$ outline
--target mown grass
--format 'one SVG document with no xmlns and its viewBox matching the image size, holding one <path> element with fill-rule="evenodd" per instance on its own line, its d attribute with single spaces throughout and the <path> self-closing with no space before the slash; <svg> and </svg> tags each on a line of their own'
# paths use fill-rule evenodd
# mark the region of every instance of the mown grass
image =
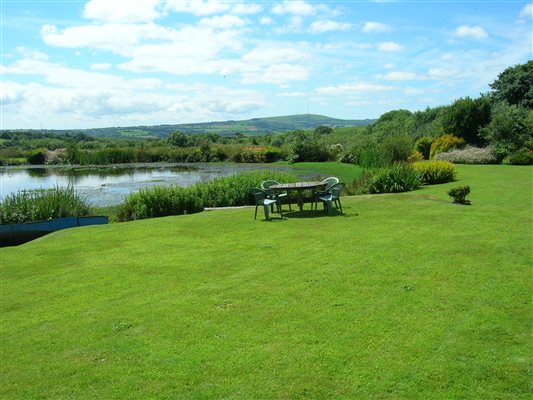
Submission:
<svg viewBox="0 0 533 400">
<path fill-rule="evenodd" d="M 60 231 L 24 245 L 0 250 L 1 278 L 1 397 L 8 399 L 124 398 L 195 399 L 525 399 L 531 396 L 531 236 L 532 194 L 531 167 L 483 166 L 459 166 L 459 182 L 430 186 L 410 193 L 343 197 L 344 216 L 278 219 L 268 222 L 253 219 L 253 208 L 236 209 Z M 453 205 L 445 192 L 457 185 L 470 185 L 472 206 Z"/>
</svg>

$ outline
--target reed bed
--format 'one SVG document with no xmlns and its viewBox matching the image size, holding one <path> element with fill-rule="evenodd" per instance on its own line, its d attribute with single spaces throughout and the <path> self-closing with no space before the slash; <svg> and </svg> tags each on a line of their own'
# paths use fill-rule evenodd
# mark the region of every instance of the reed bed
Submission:
<svg viewBox="0 0 533 400">
<path fill-rule="evenodd" d="M 0 203 L 0 224 L 7 224 L 31 222 L 54 219 L 54 218 L 87 216 L 90 212 L 90 207 L 84 198 L 82 198 L 70 185 L 66 187 L 56 187 L 49 189 L 19 190 L 19 192 L 7 195 L 4 200 Z"/>
</svg>

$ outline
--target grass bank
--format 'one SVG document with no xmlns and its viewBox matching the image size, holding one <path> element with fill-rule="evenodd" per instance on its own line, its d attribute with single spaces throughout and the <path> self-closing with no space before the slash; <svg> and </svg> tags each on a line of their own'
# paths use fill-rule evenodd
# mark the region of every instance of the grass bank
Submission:
<svg viewBox="0 0 533 400">
<path fill-rule="evenodd" d="M 459 181 L 401 194 L 343 197 L 344 216 L 284 219 L 267 222 L 253 220 L 253 209 L 235 209 L 60 231 L 19 247 L 0 249 L 1 281 L 1 397 L 10 399 L 45 398 L 122 399 L 126 398 L 191 399 L 368 399 L 527 399 L 531 393 L 531 263 L 532 167 L 459 166 Z M 470 185 L 472 206 L 452 205 L 445 191 L 457 185 Z"/>
</svg>

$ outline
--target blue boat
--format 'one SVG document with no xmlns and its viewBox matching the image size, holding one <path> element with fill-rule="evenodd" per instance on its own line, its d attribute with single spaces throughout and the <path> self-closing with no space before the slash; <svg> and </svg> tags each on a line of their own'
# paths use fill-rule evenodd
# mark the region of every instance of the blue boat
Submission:
<svg viewBox="0 0 533 400">
<path fill-rule="evenodd" d="M 82 226 L 108 224 L 108 216 L 90 216 L 88 217 L 73 217 L 59 218 L 50 220 L 34 222 L 14 224 L 0 225 L 0 247 L 12 246 L 22 244 L 52 232 L 64 229 Z"/>
</svg>

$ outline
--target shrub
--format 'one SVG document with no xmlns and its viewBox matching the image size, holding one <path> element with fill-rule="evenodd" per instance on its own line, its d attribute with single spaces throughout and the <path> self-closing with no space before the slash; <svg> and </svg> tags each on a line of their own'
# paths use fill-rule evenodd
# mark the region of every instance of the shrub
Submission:
<svg viewBox="0 0 533 400">
<path fill-rule="evenodd" d="M 369 146 L 360 150 L 358 157 L 358 164 L 363 168 L 370 168 L 368 169 L 385 167 L 388 163 L 383 154 L 379 149 L 373 146 Z"/>
<path fill-rule="evenodd" d="M 412 163 L 424 160 L 423 154 L 418 151 L 414 150 L 408 158 L 407 161 L 410 163 Z"/>
<path fill-rule="evenodd" d="M 432 143 L 430 151 L 430 159 L 432 159 L 435 154 L 443 152 L 456 148 L 461 148 L 465 146 L 465 141 L 461 138 L 451 135 L 445 135 L 438 138 Z"/>
<path fill-rule="evenodd" d="M 291 154 L 291 157 L 290 161 L 294 163 L 299 162 L 320 162 L 328 160 L 328 153 L 319 135 L 314 133 L 307 133 L 301 130 L 297 130 L 290 133 L 288 137 L 288 141 Z"/>
<path fill-rule="evenodd" d="M 504 164 L 509 165 L 532 165 L 533 163 L 533 152 L 526 150 L 521 150 L 523 151 L 518 151 L 513 153 L 506 157 L 503 161 Z"/>
<path fill-rule="evenodd" d="M 65 188 L 59 187 L 49 189 L 23 190 L 16 193 L 7 195 L 4 200 L 0 203 L 0 224 L 6 224 L 30 222 L 53 219 L 54 218 L 85 216 L 89 215 L 90 207 L 83 198 L 78 195 L 71 186 Z"/>
<path fill-rule="evenodd" d="M 396 135 L 385 137 L 379 147 L 380 152 L 387 165 L 394 164 L 392 163 L 407 161 L 412 152 L 413 143 L 412 139 L 409 135 L 405 134 Z"/>
<path fill-rule="evenodd" d="M 404 192 L 414 190 L 420 187 L 421 183 L 420 175 L 410 164 L 404 163 L 397 163 L 390 167 L 379 170 L 372 178 L 369 188 L 369 193 L 387 193 Z"/>
<path fill-rule="evenodd" d="M 34 165 L 41 165 L 45 164 L 47 150 L 42 148 L 38 149 L 36 149 L 31 151 L 28 156 L 27 159 L 28 163 Z"/>
<path fill-rule="evenodd" d="M 45 164 L 50 165 L 64 164 L 66 156 L 66 151 L 63 147 L 59 149 L 53 150 L 47 152 Z"/>
<path fill-rule="evenodd" d="M 280 150 L 273 147 L 255 146 L 247 146 L 241 148 L 240 153 L 234 156 L 233 160 L 237 162 L 252 163 L 268 163 L 277 161 L 281 158 L 281 154 Z"/>
<path fill-rule="evenodd" d="M 505 156 L 522 149 L 526 149 L 533 150 L 533 110 L 514 105 L 510 105 L 503 103 L 497 103 L 492 110 L 492 119 L 490 123 L 480 131 L 497 148 L 497 152 L 503 156 Z"/>
<path fill-rule="evenodd" d="M 449 196 L 453 198 L 455 204 L 469 205 L 471 204 L 470 200 L 467 200 L 466 197 L 470 192 L 470 190 L 469 186 L 462 186 L 464 187 L 459 187 L 450 189 L 447 193 Z"/>
<path fill-rule="evenodd" d="M 466 164 L 494 164 L 498 163 L 498 159 L 494 152 L 494 147 L 490 146 L 482 148 L 468 146 L 463 149 L 454 149 L 443 153 L 439 153 L 434 156 L 434 160 L 445 160 L 453 163 Z"/>
<path fill-rule="evenodd" d="M 364 170 L 362 175 L 358 178 L 354 180 L 350 184 L 345 187 L 346 192 L 351 195 L 355 195 L 366 194 L 370 193 L 370 186 L 372 182 L 373 175 L 371 170 Z"/>
<path fill-rule="evenodd" d="M 412 164 L 413 168 L 421 175 L 421 180 L 423 184 L 432 184 L 445 183 L 455 181 L 457 173 L 456 167 L 451 163 L 447 161 L 433 160 L 431 161 L 426 161 L 416 162 Z"/>
<path fill-rule="evenodd" d="M 431 148 L 433 141 L 432 139 L 426 136 L 425 136 L 416 140 L 415 144 L 414 145 L 414 150 L 422 154 L 423 158 L 425 159 L 429 159 L 430 155 Z"/>
<path fill-rule="evenodd" d="M 156 187 L 142 190 L 127 197 L 124 203 L 118 207 L 118 217 L 119 221 L 125 221 L 173 215 L 179 215 L 200 212 L 206 207 L 239 206 L 253 204 L 253 200 L 248 192 L 251 187 L 258 187 L 265 180 L 275 180 L 283 182 L 293 182 L 297 179 L 292 174 L 264 170 L 259 171 L 244 172 L 227 177 L 222 177 L 211 181 L 199 183 L 191 187 L 184 188 L 175 186 L 167 187 Z"/>
</svg>

